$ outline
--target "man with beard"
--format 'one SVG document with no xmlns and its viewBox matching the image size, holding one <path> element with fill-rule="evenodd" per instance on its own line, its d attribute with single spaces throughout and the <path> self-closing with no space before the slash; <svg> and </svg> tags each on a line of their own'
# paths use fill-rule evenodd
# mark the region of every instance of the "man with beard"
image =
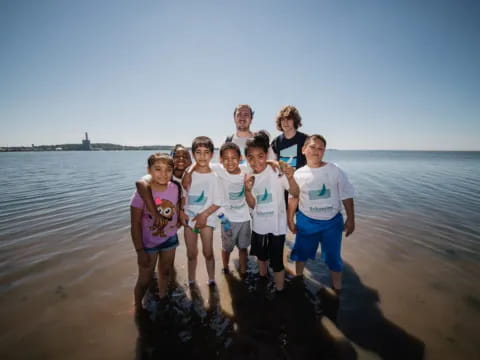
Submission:
<svg viewBox="0 0 480 360">
<path fill-rule="evenodd" d="M 254 113 L 251 107 L 247 104 L 241 104 L 237 105 L 234 111 L 234 120 L 236 127 L 236 132 L 226 138 L 225 142 L 232 142 L 238 145 L 241 151 L 242 157 L 246 156 L 245 155 L 245 146 L 248 139 L 253 137 L 253 133 L 250 129 Z M 275 153 L 273 151 L 270 146 L 268 155 L 268 159 L 276 159 Z M 244 158 L 241 163 L 245 162 Z"/>
</svg>

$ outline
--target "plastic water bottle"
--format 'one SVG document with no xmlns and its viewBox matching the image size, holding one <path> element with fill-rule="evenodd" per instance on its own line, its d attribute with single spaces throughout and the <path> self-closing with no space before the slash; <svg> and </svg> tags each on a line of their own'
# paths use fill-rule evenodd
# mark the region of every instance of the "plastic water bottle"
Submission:
<svg viewBox="0 0 480 360">
<path fill-rule="evenodd" d="M 217 215 L 220 220 L 224 231 L 228 233 L 231 233 L 231 224 L 227 217 L 222 213 L 220 213 Z"/>
</svg>

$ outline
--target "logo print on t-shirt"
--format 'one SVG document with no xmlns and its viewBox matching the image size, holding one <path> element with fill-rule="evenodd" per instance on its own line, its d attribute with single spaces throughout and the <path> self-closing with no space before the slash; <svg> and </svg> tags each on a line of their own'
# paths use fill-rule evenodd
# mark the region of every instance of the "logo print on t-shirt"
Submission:
<svg viewBox="0 0 480 360">
<path fill-rule="evenodd" d="M 243 185 L 240 192 L 229 192 L 229 199 L 232 200 L 239 200 L 244 197 L 245 191 L 245 189 Z"/>
<path fill-rule="evenodd" d="M 297 162 L 297 145 L 295 144 L 287 148 L 280 150 L 280 160 L 287 163 L 291 166 L 295 168 L 296 168 Z"/>
<path fill-rule="evenodd" d="M 272 195 L 270 192 L 269 194 L 266 188 L 265 189 L 264 193 L 260 195 L 256 195 L 256 200 L 257 204 L 265 204 L 270 203 L 274 200 L 272 200 Z"/>
<path fill-rule="evenodd" d="M 204 205 L 209 197 L 205 196 L 204 191 L 201 191 L 203 192 L 199 195 L 188 195 L 188 203 L 192 205 Z"/>
<path fill-rule="evenodd" d="M 323 186 L 321 189 L 317 190 L 312 190 L 308 191 L 308 194 L 309 200 L 326 199 L 331 197 L 331 190 L 326 188 L 326 186 L 324 183 Z"/>
</svg>

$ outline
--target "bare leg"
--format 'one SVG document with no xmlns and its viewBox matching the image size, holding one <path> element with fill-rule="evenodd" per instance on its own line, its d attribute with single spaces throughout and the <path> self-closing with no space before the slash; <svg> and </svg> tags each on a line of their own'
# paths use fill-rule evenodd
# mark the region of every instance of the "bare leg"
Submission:
<svg viewBox="0 0 480 360">
<path fill-rule="evenodd" d="M 305 266 L 305 262 L 297 261 L 295 264 L 296 271 L 296 275 L 298 276 L 302 276 L 304 271 Z"/>
<path fill-rule="evenodd" d="M 239 249 L 239 270 L 241 274 L 245 274 L 247 269 L 247 249 Z"/>
<path fill-rule="evenodd" d="M 172 268 L 175 256 L 175 248 L 165 251 L 159 253 L 158 270 L 158 279 L 159 297 L 162 298 L 166 296 L 167 289 L 169 280 L 171 275 Z"/>
<path fill-rule="evenodd" d="M 341 290 L 342 286 L 342 274 L 341 272 L 337 272 L 331 271 L 331 276 L 332 286 L 335 291 L 338 292 Z"/>
<path fill-rule="evenodd" d="M 266 261 L 257 260 L 259 269 L 259 272 L 260 276 L 265 277 L 267 276 L 268 268 L 268 262 Z"/>
<path fill-rule="evenodd" d="M 276 289 L 280 291 L 283 290 L 284 286 L 285 272 L 285 270 L 281 270 L 283 271 L 275 272 L 274 273 L 274 280 Z"/>
<path fill-rule="evenodd" d="M 155 253 L 153 254 L 149 254 L 149 264 L 146 266 L 139 266 L 138 272 L 138 276 L 136 284 L 134 290 L 134 295 L 135 307 L 138 311 L 142 309 L 142 301 L 148 287 L 153 277 L 154 270 L 157 258 L 157 254 Z"/>
<path fill-rule="evenodd" d="M 198 252 L 197 235 L 190 228 L 186 227 L 184 229 L 184 234 L 186 245 L 187 250 L 188 266 L 188 279 L 191 283 L 196 280 L 196 272 Z"/>
<path fill-rule="evenodd" d="M 215 262 L 213 250 L 213 227 L 206 226 L 200 230 L 201 239 L 202 243 L 202 249 L 206 264 L 206 267 L 209 281 L 214 281 L 215 277 Z"/>
<path fill-rule="evenodd" d="M 230 253 L 222 249 L 222 257 L 223 267 L 224 269 L 228 269 L 229 265 Z"/>
</svg>

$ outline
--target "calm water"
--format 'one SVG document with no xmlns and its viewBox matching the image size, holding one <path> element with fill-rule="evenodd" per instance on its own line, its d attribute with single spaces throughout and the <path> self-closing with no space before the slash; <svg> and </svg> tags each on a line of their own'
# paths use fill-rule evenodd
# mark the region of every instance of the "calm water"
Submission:
<svg viewBox="0 0 480 360">
<path fill-rule="evenodd" d="M 61 350 L 61 344 L 45 345 L 63 331 L 65 327 L 54 328 L 48 338 L 42 332 L 43 327 L 56 319 L 53 313 L 62 307 L 62 299 L 69 297 L 71 302 L 86 297 L 97 306 L 107 309 L 119 302 L 118 309 L 132 299 L 123 299 L 125 292 L 129 294 L 135 280 L 135 267 L 130 250 L 128 203 L 133 191 L 134 181 L 144 173 L 148 152 L 64 152 L 0 153 L 0 284 L 2 323 L 0 344 L 3 351 L 12 345 L 21 346 L 20 338 L 39 340 L 36 346 L 46 354 Z M 364 241 L 374 234 L 387 250 L 403 251 L 403 256 L 413 256 L 420 253 L 437 260 L 435 266 L 455 270 L 455 276 L 465 282 L 474 281 L 480 261 L 480 152 L 408 152 L 386 151 L 329 151 L 326 160 L 336 162 L 345 170 L 356 189 L 357 236 Z M 478 316 L 479 299 L 465 290 L 465 294 L 474 314 Z M 74 309 L 88 311 L 88 307 L 82 300 L 74 303 Z M 106 289 L 96 283 L 100 275 L 112 285 Z M 85 321 L 116 321 L 106 316 L 93 319 L 86 317 Z M 99 346 L 97 339 L 100 335 L 92 331 L 92 347 Z M 128 274 L 119 280 L 114 277 L 122 271 Z M 312 266 L 313 273 L 323 271 Z M 83 331 L 79 325 L 71 331 Z M 87 288 L 97 289 L 92 294 Z M 80 314 L 75 324 L 81 323 Z"/>
<path fill-rule="evenodd" d="M 36 256 L 42 248 L 51 249 L 52 245 L 48 238 L 59 236 L 61 241 L 55 245 L 59 251 L 67 247 L 87 247 L 93 244 L 109 246 L 112 238 L 128 229 L 128 202 L 132 192 L 134 181 L 143 173 L 149 152 L 42 152 L 38 153 L 6 153 L 0 155 L 0 166 L 2 170 L 0 181 L 0 245 L 2 249 L 2 276 L 8 275 L 12 267 L 8 257 L 18 248 L 35 247 L 34 258 L 26 257 L 21 260 L 30 263 L 40 261 Z M 383 151 L 332 151 L 327 153 L 327 160 L 335 162 L 347 172 L 357 191 L 356 207 L 358 218 L 377 220 L 381 224 L 388 224 L 391 220 L 403 223 L 402 232 L 395 235 L 407 246 L 411 242 L 440 253 L 453 251 L 459 256 L 479 260 L 480 254 L 480 152 L 405 152 Z M 48 251 L 42 257 L 56 256 Z M 15 268 L 20 265 L 17 258 Z"/>
</svg>

